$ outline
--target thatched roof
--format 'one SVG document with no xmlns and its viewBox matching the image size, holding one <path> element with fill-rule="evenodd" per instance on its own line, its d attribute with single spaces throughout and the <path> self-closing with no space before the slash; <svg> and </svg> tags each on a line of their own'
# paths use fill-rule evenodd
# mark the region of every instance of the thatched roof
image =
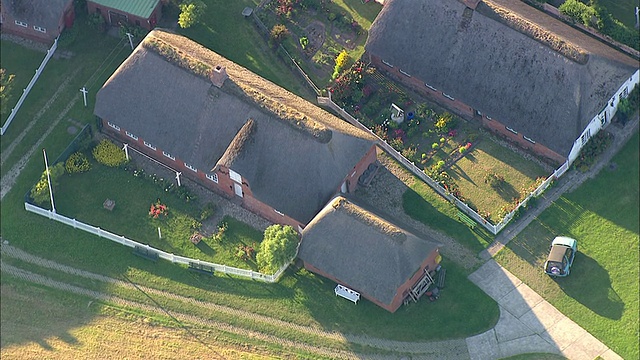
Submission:
<svg viewBox="0 0 640 360">
<path fill-rule="evenodd" d="M 307 263 L 334 277 L 347 286 L 376 299 L 385 304 L 390 304 L 395 296 L 397 289 L 418 271 L 422 263 L 440 244 L 418 237 L 342 197 L 336 197 L 321 211 L 303 231 L 298 257 Z"/>
<path fill-rule="evenodd" d="M 217 164 L 226 165 L 243 176 L 248 182 L 255 198 L 306 224 L 333 195 L 349 172 L 374 144 L 374 140 L 368 135 L 316 106 L 184 37 L 156 29 L 150 33 L 97 93 L 95 114 L 121 127 L 205 172 L 212 170 Z M 207 75 L 217 65 L 224 67 L 229 77 L 221 88 L 213 86 Z"/>
<path fill-rule="evenodd" d="M 68 7 L 72 0 L 2 0 L 1 3 L 3 12 L 10 14 L 17 20 L 26 22 L 31 29 L 35 26 L 39 26 L 45 28 L 48 33 L 58 34 L 58 25 L 60 20 L 64 14 L 64 10 Z"/>
<path fill-rule="evenodd" d="M 445 93 L 502 122 L 507 126 L 563 155 L 568 155 L 574 141 L 590 121 L 602 108 L 619 87 L 637 68 L 637 63 L 628 58 L 608 56 L 604 53 L 574 45 L 567 40 L 510 13 L 481 2 L 473 12 L 457 0 L 389 0 L 385 5 L 370 29 L 366 47 L 367 51 Z"/>
</svg>

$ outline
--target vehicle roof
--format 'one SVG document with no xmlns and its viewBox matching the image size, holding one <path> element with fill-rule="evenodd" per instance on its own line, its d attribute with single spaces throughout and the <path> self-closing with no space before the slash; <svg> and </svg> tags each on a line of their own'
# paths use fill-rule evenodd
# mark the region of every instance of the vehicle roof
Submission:
<svg viewBox="0 0 640 360">
<path fill-rule="evenodd" d="M 565 254 L 568 249 L 567 247 L 560 245 L 554 245 L 552 247 L 548 257 L 548 261 L 553 261 L 562 263 L 563 262 L 563 258 Z"/>
<path fill-rule="evenodd" d="M 558 236 L 553 240 L 552 245 L 563 245 L 568 247 L 575 248 L 576 246 L 577 240 L 574 239 L 569 237 L 562 236 Z"/>
</svg>

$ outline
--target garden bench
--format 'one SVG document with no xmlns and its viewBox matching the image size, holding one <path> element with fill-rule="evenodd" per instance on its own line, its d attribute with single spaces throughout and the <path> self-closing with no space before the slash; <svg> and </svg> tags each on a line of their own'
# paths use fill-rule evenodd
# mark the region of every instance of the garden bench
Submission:
<svg viewBox="0 0 640 360">
<path fill-rule="evenodd" d="M 214 276 L 214 268 L 206 265 L 198 264 L 193 262 L 189 262 L 189 265 L 188 270 L 191 271 L 210 276 Z"/>
<path fill-rule="evenodd" d="M 156 251 L 149 249 L 143 248 L 145 247 L 136 246 L 133 252 L 134 255 L 141 257 L 145 259 L 150 260 L 154 262 L 157 262 L 159 255 Z"/>
<path fill-rule="evenodd" d="M 334 291 L 335 291 L 336 296 L 340 296 L 351 301 L 355 304 L 357 304 L 357 302 L 360 298 L 360 294 L 357 292 L 342 285 L 338 284 L 335 289 Z"/>
<path fill-rule="evenodd" d="M 472 229 L 474 229 L 477 224 L 476 223 L 476 222 L 465 214 L 460 211 L 458 211 L 457 214 L 458 218 L 464 223 Z"/>
<path fill-rule="evenodd" d="M 441 268 L 437 275 L 436 286 L 441 289 L 444 288 L 445 282 L 446 273 L 446 269 L 442 268 Z"/>
</svg>

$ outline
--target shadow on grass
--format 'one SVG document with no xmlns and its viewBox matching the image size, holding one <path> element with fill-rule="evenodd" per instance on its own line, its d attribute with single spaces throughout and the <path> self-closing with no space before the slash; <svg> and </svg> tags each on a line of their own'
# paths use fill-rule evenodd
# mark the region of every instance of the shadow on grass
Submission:
<svg viewBox="0 0 640 360">
<path fill-rule="evenodd" d="M 518 191 L 509 183 L 503 181 L 500 185 L 494 188 L 493 189 L 498 193 L 501 198 L 507 202 L 513 202 L 515 198 L 519 199 L 520 195 Z"/>
<path fill-rule="evenodd" d="M 450 172 L 449 173 L 454 180 L 457 180 L 461 178 L 465 179 L 467 181 L 472 184 L 477 186 L 476 184 L 466 173 L 460 166 L 456 163 L 449 167 Z"/>
<path fill-rule="evenodd" d="M 195 246 L 201 251 L 208 256 L 214 257 L 215 251 L 206 243 L 204 239 L 201 241 L 196 245 Z"/>
<path fill-rule="evenodd" d="M 568 277 L 555 279 L 562 290 L 569 296 L 582 304 L 597 314 L 604 317 L 615 320 L 619 320 L 622 316 L 625 305 L 621 299 L 612 287 L 611 280 L 607 271 L 592 258 L 578 251 L 571 269 L 571 273 Z"/>
</svg>

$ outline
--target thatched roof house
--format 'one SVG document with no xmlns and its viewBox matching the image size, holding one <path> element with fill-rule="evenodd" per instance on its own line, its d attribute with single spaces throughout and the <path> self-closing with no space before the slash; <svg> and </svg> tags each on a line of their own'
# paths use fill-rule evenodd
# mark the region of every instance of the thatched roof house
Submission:
<svg viewBox="0 0 640 360">
<path fill-rule="evenodd" d="M 520 18 L 516 14 L 502 10 L 490 2 L 480 2 L 473 11 L 458 0 L 388 0 L 372 25 L 366 45 L 366 50 L 382 69 L 400 71 L 400 78 L 408 82 L 412 81 L 425 90 L 425 83 L 464 105 L 469 113 L 488 115 L 518 133 L 544 145 L 565 159 L 573 144 L 593 117 L 598 114 L 620 87 L 638 68 L 638 62 L 605 46 L 591 46 L 588 38 L 577 45 L 559 35 Z"/>
<path fill-rule="evenodd" d="M 27 1 L 5 0 L 1 0 L 2 32 L 14 34 L 29 39 L 47 43 L 53 43 L 53 40 L 67 27 L 71 27 L 75 17 L 73 5 L 73 0 L 33 0 Z"/>
<path fill-rule="evenodd" d="M 182 36 L 161 30 L 153 30 L 108 80 L 97 94 L 95 114 L 103 120 L 104 128 L 157 159 L 178 170 L 232 196 L 239 196 L 247 207 L 275 222 L 306 225 L 342 186 L 347 192 L 355 189 L 357 178 L 375 158 L 375 143 L 370 135 L 355 128 L 316 106 L 194 42 Z M 283 215 L 298 222 L 277 221 Z"/>
<path fill-rule="evenodd" d="M 331 279 L 356 291 L 369 300 L 392 312 L 398 309 L 415 284 L 424 277 L 425 270 L 434 271 L 439 261 L 438 243 L 418 237 L 370 211 L 340 196 L 333 199 L 312 221 L 304 230 L 298 256 L 304 263 L 305 268 Z"/>
</svg>

